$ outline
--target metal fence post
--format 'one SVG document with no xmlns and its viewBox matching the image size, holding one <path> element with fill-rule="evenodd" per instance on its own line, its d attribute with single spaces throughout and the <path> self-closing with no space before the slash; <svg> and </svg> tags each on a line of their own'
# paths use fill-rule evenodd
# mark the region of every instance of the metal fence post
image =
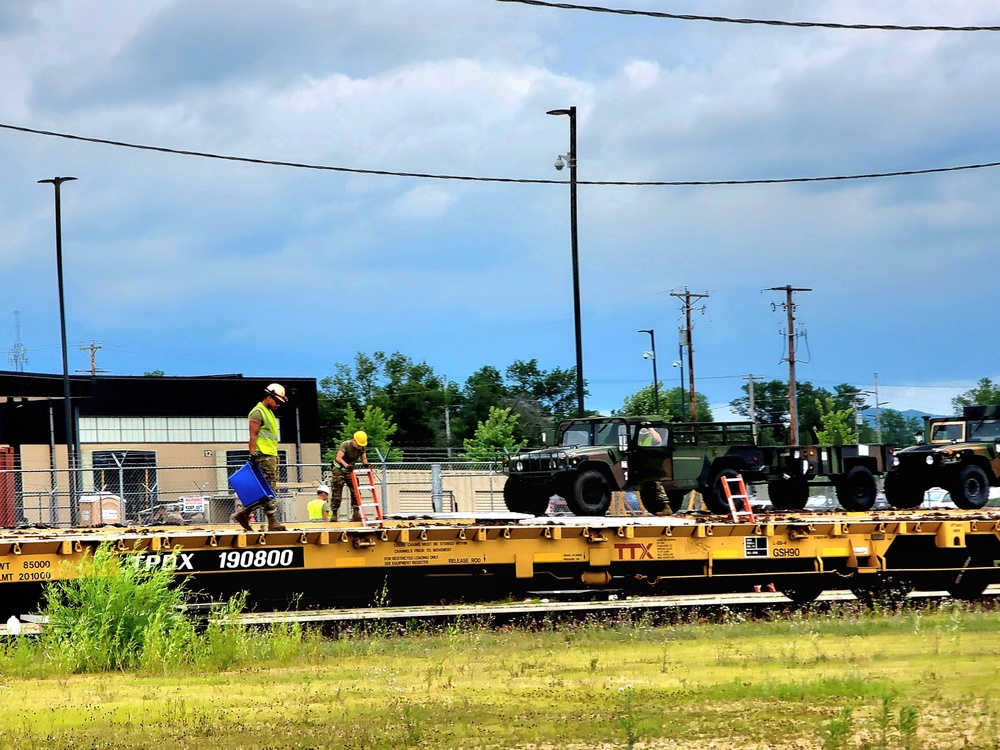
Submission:
<svg viewBox="0 0 1000 750">
<path fill-rule="evenodd" d="M 432 494 L 432 507 L 434 513 L 442 513 L 442 501 L 443 491 L 441 463 L 432 463 L 431 468 Z"/>
<path fill-rule="evenodd" d="M 388 511 L 388 503 L 387 499 L 388 489 L 388 470 L 387 457 L 382 453 L 380 449 L 374 448 L 381 464 L 380 492 L 381 491 L 380 499 L 383 516 L 387 515 Z"/>
</svg>

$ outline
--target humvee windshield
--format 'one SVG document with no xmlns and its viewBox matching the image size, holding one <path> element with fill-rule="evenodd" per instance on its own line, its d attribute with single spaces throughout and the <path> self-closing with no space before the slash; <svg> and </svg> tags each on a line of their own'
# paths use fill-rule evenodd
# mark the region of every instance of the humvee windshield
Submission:
<svg viewBox="0 0 1000 750">
<path fill-rule="evenodd" d="M 559 445 L 564 447 L 602 445 L 619 445 L 618 435 L 625 435 L 627 431 L 626 425 L 620 421 L 611 422 L 583 423 L 572 423 L 567 426 L 560 438 Z"/>
<path fill-rule="evenodd" d="M 1000 421 L 991 420 L 975 423 L 970 423 L 970 441 L 994 441 L 1000 439 Z"/>
<path fill-rule="evenodd" d="M 964 428 L 965 426 L 963 422 L 947 422 L 932 425 L 931 442 L 941 442 L 964 441 Z"/>
<path fill-rule="evenodd" d="M 586 424 L 574 424 L 568 426 L 561 436 L 558 445 L 567 447 L 572 446 L 591 445 L 591 434 L 590 425 Z"/>
</svg>

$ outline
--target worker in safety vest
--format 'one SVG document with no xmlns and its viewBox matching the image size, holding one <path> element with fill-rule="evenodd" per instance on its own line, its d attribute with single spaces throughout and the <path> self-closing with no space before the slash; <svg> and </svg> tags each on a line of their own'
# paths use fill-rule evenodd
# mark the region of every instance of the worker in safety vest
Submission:
<svg viewBox="0 0 1000 750">
<path fill-rule="evenodd" d="M 320 484 L 317 490 L 317 494 L 316 498 L 307 504 L 308 517 L 310 522 L 330 522 L 331 509 L 329 501 L 330 489 L 326 484 Z"/>
<path fill-rule="evenodd" d="M 287 402 L 284 386 L 276 383 L 266 386 L 264 398 L 249 413 L 249 447 L 250 461 L 260 469 L 271 488 L 276 493 L 279 478 L 278 467 L 278 424 L 275 412 L 281 405 Z M 247 531 L 253 530 L 250 524 L 250 512 L 262 505 L 267 516 L 267 531 L 283 531 L 287 528 L 279 523 L 276 516 L 277 504 L 275 497 L 270 497 L 250 507 L 241 507 L 232 517 Z"/>
</svg>

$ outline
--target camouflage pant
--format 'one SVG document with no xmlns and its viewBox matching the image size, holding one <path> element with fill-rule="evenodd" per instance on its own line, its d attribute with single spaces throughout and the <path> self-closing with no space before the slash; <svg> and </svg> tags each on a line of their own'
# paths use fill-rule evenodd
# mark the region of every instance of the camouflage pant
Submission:
<svg viewBox="0 0 1000 750">
<path fill-rule="evenodd" d="M 341 472 L 335 470 L 331 477 L 330 483 L 331 493 L 330 498 L 332 513 L 335 521 L 339 514 L 339 510 L 343 502 L 343 489 L 346 483 L 349 491 L 349 507 L 352 511 L 352 519 L 356 521 L 360 521 L 360 514 L 348 472 Z"/>
<path fill-rule="evenodd" d="M 269 485 L 276 495 L 279 478 L 278 463 L 278 456 L 258 453 L 252 459 L 254 464 L 259 467 Z M 258 503 L 246 509 L 249 510 L 263 507 L 266 515 L 272 515 L 276 514 L 277 508 L 276 498 L 272 497 L 265 502 Z"/>
</svg>

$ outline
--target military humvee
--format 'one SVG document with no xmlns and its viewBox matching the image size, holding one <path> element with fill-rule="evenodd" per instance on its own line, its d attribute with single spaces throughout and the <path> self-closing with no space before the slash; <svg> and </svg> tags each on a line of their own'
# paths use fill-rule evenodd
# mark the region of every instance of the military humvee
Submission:
<svg viewBox="0 0 1000 750">
<path fill-rule="evenodd" d="M 885 495 L 890 505 L 897 508 L 914 508 L 921 504 L 928 489 L 938 487 L 948 491 L 955 505 L 962 509 L 979 509 L 988 503 L 990 486 L 1000 485 L 1000 406 L 972 406 L 964 408 L 962 416 L 946 418 L 925 418 L 925 430 L 919 436 L 917 445 L 896 451 L 898 465 L 885 476 Z"/>
<path fill-rule="evenodd" d="M 708 510 L 722 515 L 730 510 L 723 488 L 724 479 L 742 476 L 746 484 L 767 483 L 770 498 L 775 510 L 801 510 L 808 500 L 810 485 L 832 483 L 842 506 L 851 511 L 867 511 L 874 505 L 877 489 L 875 475 L 883 473 L 892 461 L 892 449 L 884 446 L 851 445 L 841 446 L 758 446 L 756 426 L 750 422 L 708 423 L 670 423 L 659 417 L 597 417 L 568 420 L 558 425 L 553 446 L 512 456 L 505 462 L 508 478 L 503 492 L 508 510 L 543 515 L 553 494 L 565 499 L 570 510 L 577 515 L 603 515 L 609 509 L 612 491 L 637 491 L 645 509 L 654 514 L 679 510 L 687 493 L 699 491 Z"/>
<path fill-rule="evenodd" d="M 718 513 L 728 512 L 728 504 L 721 487 L 721 477 L 745 473 L 751 476 L 763 463 L 764 451 L 756 445 L 754 426 L 750 423 L 668 423 L 660 417 L 595 417 L 566 420 L 558 426 L 552 447 L 511 456 L 506 463 L 508 478 L 503 492 L 508 510 L 543 515 L 551 496 L 557 495 L 565 499 L 569 508 L 577 515 L 604 515 L 610 506 L 612 491 L 638 491 L 645 508 L 652 513 L 665 511 L 667 504 L 676 511 L 691 490 L 700 490 L 709 508 Z"/>
</svg>

